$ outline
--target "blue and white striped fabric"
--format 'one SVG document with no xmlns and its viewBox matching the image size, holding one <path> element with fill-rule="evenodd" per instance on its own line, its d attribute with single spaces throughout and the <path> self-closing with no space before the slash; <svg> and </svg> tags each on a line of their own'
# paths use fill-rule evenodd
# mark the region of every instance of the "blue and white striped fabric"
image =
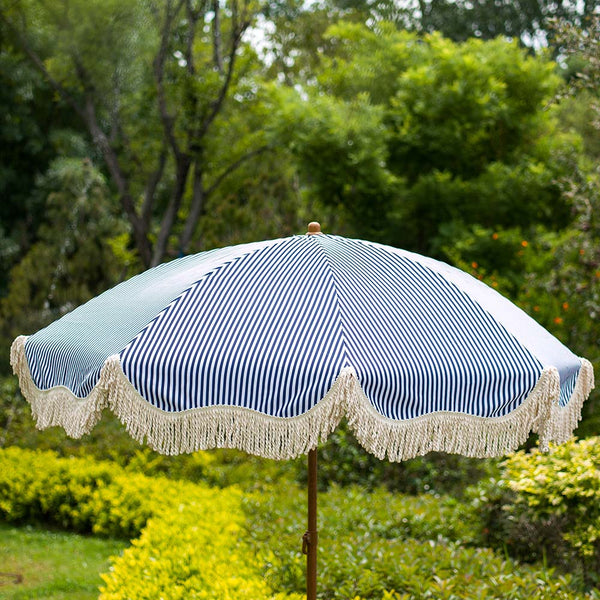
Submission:
<svg viewBox="0 0 600 600">
<path fill-rule="evenodd" d="M 196 436 L 203 442 L 190 441 L 170 448 L 169 452 L 187 451 L 215 444 L 257 449 L 246 441 L 249 426 L 261 415 L 278 430 L 277 450 L 256 452 L 279 458 L 308 449 L 303 446 L 285 449 L 284 437 L 298 434 L 297 420 L 317 412 L 342 374 L 348 375 L 344 390 L 336 394 L 336 404 L 316 426 L 322 439 L 344 414 L 364 430 L 367 422 L 343 406 L 349 400 L 350 380 L 355 383 L 366 408 L 381 421 L 369 421 L 368 429 L 380 426 L 394 448 L 407 436 L 398 426 L 436 418 L 420 436 L 436 437 L 442 415 L 458 415 L 467 426 L 485 420 L 515 428 L 509 417 L 520 412 L 548 368 L 558 371 L 556 406 L 566 407 L 574 393 L 583 362 L 510 302 L 472 277 L 438 261 L 377 244 L 327 235 L 306 235 L 217 250 L 177 260 L 147 272 L 117 286 L 27 339 L 23 353 L 36 390 L 69 390 L 74 399 L 84 399 L 100 388 L 114 409 L 123 396 L 135 397 L 151 408 L 154 421 L 143 426 L 130 423 L 140 409 L 115 410 L 141 438 L 157 434 L 156 418 L 176 419 L 177 435 Z M 102 370 L 110 356 L 127 384 L 113 391 L 114 377 L 102 381 Z M 220 442 L 202 432 L 211 413 L 218 408 Z M 444 444 L 429 439 L 418 453 L 431 449 L 462 450 L 455 440 Z M 527 430 L 541 425 L 538 408 L 526 424 Z M 452 438 L 455 422 L 450 416 L 443 437 Z M 376 437 L 378 431 L 361 431 L 360 441 Z M 281 423 L 290 421 L 289 432 Z"/>
</svg>

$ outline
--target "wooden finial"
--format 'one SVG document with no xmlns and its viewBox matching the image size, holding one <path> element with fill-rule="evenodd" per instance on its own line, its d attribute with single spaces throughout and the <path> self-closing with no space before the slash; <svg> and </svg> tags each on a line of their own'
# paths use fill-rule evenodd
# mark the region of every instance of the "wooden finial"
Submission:
<svg viewBox="0 0 600 600">
<path fill-rule="evenodd" d="M 321 228 L 319 223 L 317 222 L 313 222 L 309 223 L 308 228 L 307 235 L 312 235 L 321 234 Z"/>
</svg>

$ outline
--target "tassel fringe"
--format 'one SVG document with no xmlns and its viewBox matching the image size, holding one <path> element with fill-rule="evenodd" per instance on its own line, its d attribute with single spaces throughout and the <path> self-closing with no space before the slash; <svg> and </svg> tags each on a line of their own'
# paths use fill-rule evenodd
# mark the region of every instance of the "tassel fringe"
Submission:
<svg viewBox="0 0 600 600">
<path fill-rule="evenodd" d="M 582 363 L 579 375 L 573 392 L 567 406 L 561 407 L 557 403 L 552 407 L 551 426 L 551 441 L 561 444 L 567 441 L 572 435 L 578 424 L 581 419 L 582 407 L 584 402 L 588 397 L 591 391 L 595 387 L 593 366 L 587 359 L 581 358 Z"/>
<path fill-rule="evenodd" d="M 162 454 L 172 455 L 214 448 L 236 448 L 258 456 L 275 459 L 290 459 L 306 453 L 328 437 L 343 417 L 343 399 L 349 378 L 348 369 L 342 372 L 326 396 L 315 406 L 305 414 L 292 418 L 276 418 L 242 407 L 216 406 L 190 410 L 174 414 L 159 410 L 144 400 L 123 374 L 118 356 L 112 356 L 107 360 L 101 374 L 100 385 L 109 388 L 109 407 L 124 424 L 129 434 L 142 444 L 145 439 L 151 448 Z"/>
<path fill-rule="evenodd" d="M 218 406 L 190 410 L 174 414 L 157 409 L 144 400 L 123 373 L 118 355 L 109 357 L 102 370 L 99 382 L 90 395 L 83 399 L 75 397 L 67 388 L 55 388 L 45 391 L 38 389 L 31 377 L 25 356 L 25 336 L 19 336 L 11 347 L 11 363 L 40 430 L 55 425 L 62 426 L 70 437 L 78 437 L 91 431 L 101 417 L 102 410 L 108 406 L 124 424 L 129 434 L 140 443 L 144 442 L 162 454 L 173 455 L 214 448 L 236 448 L 252 454 L 274 459 L 289 459 L 304 454 L 325 440 L 345 416 L 361 446 L 382 460 L 403 461 L 435 450 L 479 458 L 499 456 L 515 450 L 526 440 L 531 430 L 539 433 L 541 450 L 547 450 L 550 441 L 563 442 L 570 438 L 581 417 L 581 407 L 594 385 L 593 366 L 584 358 L 573 395 L 565 408 L 558 406 L 560 379 L 554 367 L 544 369 L 535 387 L 521 406 L 506 416 L 495 418 L 484 418 L 461 413 L 439 412 L 404 421 L 396 421 L 380 415 L 366 397 L 352 368 L 344 368 L 326 396 L 305 414 L 291 418 L 271 417 L 252 410 L 238 407 Z"/>
<path fill-rule="evenodd" d="M 25 354 L 25 348 L 26 336 L 19 336 L 14 341 L 11 347 L 10 360 L 13 371 L 18 376 L 20 388 L 24 396 L 31 406 L 37 429 L 45 429 L 52 426 L 61 426 L 71 438 L 79 438 L 83 435 L 90 432 L 99 421 L 103 410 L 107 405 L 106 392 L 97 385 L 86 398 L 79 398 L 65 387 L 55 387 L 48 390 L 40 390 L 34 383 L 30 373 Z"/>
<path fill-rule="evenodd" d="M 347 412 L 349 424 L 360 444 L 367 450 L 379 458 L 395 462 L 403 461 L 435 451 L 458 454 L 465 456 L 481 458 L 500 456 L 515 450 L 526 441 L 532 429 L 540 434 L 540 448 L 547 450 L 550 439 L 548 426 L 553 401 L 559 392 L 559 375 L 554 367 L 543 370 L 536 386 L 521 406 L 506 416 L 494 418 L 479 417 L 460 413 L 438 412 L 403 421 L 395 421 L 382 416 L 372 407 L 357 381 L 353 388 L 354 397 Z"/>
</svg>

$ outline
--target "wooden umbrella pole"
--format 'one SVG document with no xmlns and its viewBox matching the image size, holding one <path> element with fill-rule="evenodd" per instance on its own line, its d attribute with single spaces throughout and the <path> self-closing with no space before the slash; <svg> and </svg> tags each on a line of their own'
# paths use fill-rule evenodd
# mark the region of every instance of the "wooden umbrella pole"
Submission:
<svg viewBox="0 0 600 600">
<path fill-rule="evenodd" d="M 308 459 L 308 528 L 303 537 L 303 553 L 307 555 L 307 600 L 316 600 L 317 594 L 317 548 L 318 544 L 317 521 L 317 449 L 309 450 Z"/>
<path fill-rule="evenodd" d="M 303 537 L 303 542 L 302 551 L 307 557 L 307 570 L 306 574 L 307 586 L 307 600 L 316 600 L 317 594 L 317 547 L 318 543 L 317 522 L 317 447 L 308 452 L 308 527 L 306 532 Z M 321 235 L 320 224 L 317 222 L 311 222 L 308 226 L 307 235 Z"/>
</svg>

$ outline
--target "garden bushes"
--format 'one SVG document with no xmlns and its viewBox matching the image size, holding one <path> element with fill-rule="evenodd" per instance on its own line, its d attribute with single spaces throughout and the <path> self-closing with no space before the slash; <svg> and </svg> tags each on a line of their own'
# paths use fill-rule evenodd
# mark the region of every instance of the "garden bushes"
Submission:
<svg viewBox="0 0 600 600">
<path fill-rule="evenodd" d="M 501 479 L 490 479 L 467 494 L 470 502 L 434 495 L 407 496 L 380 490 L 368 493 L 359 487 L 331 487 L 319 500 L 319 594 L 329 600 L 383 600 L 489 598 L 540 600 L 600 599 L 598 591 L 592 589 L 598 571 L 600 508 L 599 440 L 592 439 L 555 448 L 551 455 L 520 452 L 503 462 Z M 243 493 L 236 487 L 222 489 L 133 473 L 111 463 L 81 458 L 59 458 L 53 453 L 10 448 L 0 451 L 0 519 L 16 522 L 39 521 L 82 532 L 123 537 L 137 537 L 105 576 L 101 600 L 199 599 L 206 600 L 299 600 L 303 597 L 305 560 L 300 551 L 305 514 L 305 490 L 289 482 Z M 561 568 L 521 564 L 506 554 L 528 561 L 541 557 Z M 499 549 L 482 548 L 482 541 Z"/>
<path fill-rule="evenodd" d="M 60 458 L 52 451 L 32 451 L 11 447 L 0 451 L 0 518 L 9 522 L 40 522 L 53 524 L 72 531 L 129 539 L 138 536 L 151 516 L 162 513 L 172 502 L 201 500 L 208 488 L 183 481 L 175 481 L 160 477 L 149 477 L 127 471 L 112 462 L 105 462 L 84 458 Z"/>
<path fill-rule="evenodd" d="M 561 446 L 552 447 L 548 455 L 535 450 L 529 453 L 523 451 L 517 452 L 502 463 L 501 479 L 483 481 L 474 491 L 472 497 L 483 525 L 484 541 L 490 545 L 505 549 L 514 556 L 525 561 L 543 560 L 575 573 L 584 579 L 588 587 L 600 583 L 600 437 L 593 437 L 579 441 L 573 440 Z"/>
<path fill-rule="evenodd" d="M 320 497 L 319 514 L 319 596 L 328 600 L 384 599 L 389 600 L 437 599 L 488 599 L 568 600 L 585 597 L 575 593 L 571 576 L 554 570 L 522 565 L 489 549 L 474 546 L 479 523 L 470 505 L 446 497 L 393 495 L 383 490 L 367 493 L 358 488 L 334 488 Z M 244 505 L 257 552 L 261 553 L 267 580 L 273 590 L 301 591 L 304 581 L 304 559 L 298 551 L 299 525 L 305 511 L 303 490 L 272 490 L 271 496 L 244 500 Z"/>
<path fill-rule="evenodd" d="M 264 581 L 256 557 L 244 537 L 241 492 L 235 488 L 213 489 L 187 482 L 133 474 L 112 463 L 80 458 L 59 458 L 52 452 L 34 452 L 13 447 L 0 451 L 0 518 L 12 522 L 39 521 L 81 532 L 123 537 L 141 536 L 119 557 L 113 559 L 113 567 L 104 577 L 106 584 L 100 596 L 102 600 L 188 600 L 300 600 L 294 595 L 274 595 Z"/>
<path fill-rule="evenodd" d="M 302 596 L 273 594 L 262 576 L 259 563 L 248 542 L 248 537 L 243 527 L 244 517 L 240 507 L 241 492 L 234 489 L 224 490 L 204 490 L 202 501 L 193 501 L 174 507 L 166 507 L 162 514 L 150 520 L 139 539 L 134 540 L 132 546 L 124 551 L 123 555 L 113 560 L 113 565 L 109 573 L 104 575 L 105 584 L 99 600 L 193 600 L 267 600 L 301 600 Z"/>
</svg>

